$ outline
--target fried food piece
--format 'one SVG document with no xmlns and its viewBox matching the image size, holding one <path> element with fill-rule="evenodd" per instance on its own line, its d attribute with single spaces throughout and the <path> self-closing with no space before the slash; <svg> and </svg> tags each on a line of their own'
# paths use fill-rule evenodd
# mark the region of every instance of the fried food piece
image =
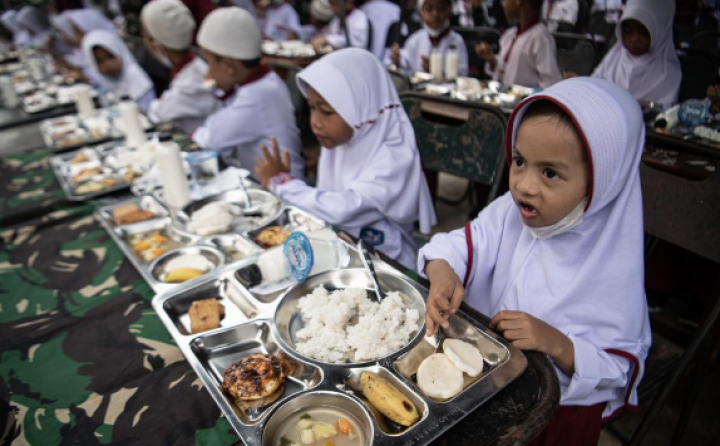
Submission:
<svg viewBox="0 0 720 446">
<path fill-rule="evenodd" d="M 165 283 L 181 283 L 195 278 L 200 276 L 204 274 L 204 272 L 200 270 L 192 268 L 179 268 L 172 270 L 166 275 L 164 279 Z"/>
<path fill-rule="evenodd" d="M 100 191 L 111 187 L 117 183 L 117 180 L 110 178 L 94 181 L 90 181 L 83 184 L 78 187 L 74 192 L 79 195 L 83 195 L 91 193 Z"/>
<path fill-rule="evenodd" d="M 260 232 L 256 238 L 256 241 L 261 245 L 266 248 L 277 246 L 284 243 L 291 233 L 281 226 L 271 226 L 264 229 Z"/>
<path fill-rule="evenodd" d="M 154 213 L 150 211 L 142 209 L 138 209 L 133 211 L 126 213 L 122 215 L 118 218 L 116 218 L 116 224 L 122 225 L 134 223 L 151 219 L 155 217 Z"/>
<path fill-rule="evenodd" d="M 223 305 L 215 298 L 207 299 L 194 301 L 189 309 L 189 313 L 191 324 L 191 331 L 193 334 L 200 333 L 220 327 L 220 322 L 224 315 L 225 309 Z"/>
<path fill-rule="evenodd" d="M 262 354 L 251 354 L 232 364 L 223 371 L 223 389 L 234 398 L 241 400 L 254 400 L 268 397 L 277 391 L 285 381 L 280 362 L 275 356 Z"/>
<path fill-rule="evenodd" d="M 119 220 L 123 215 L 139 210 L 138 204 L 131 203 L 133 204 L 127 204 L 115 207 L 112 211 L 113 218 L 116 223 L 120 225 Z"/>
<path fill-rule="evenodd" d="M 81 152 L 70 160 L 69 163 L 72 164 L 77 164 L 89 161 L 90 159 L 86 154 Z"/>
<path fill-rule="evenodd" d="M 92 168 L 84 169 L 72 177 L 72 182 L 77 183 L 89 178 L 95 175 L 103 174 L 103 169 L 100 167 L 96 167 Z"/>
</svg>

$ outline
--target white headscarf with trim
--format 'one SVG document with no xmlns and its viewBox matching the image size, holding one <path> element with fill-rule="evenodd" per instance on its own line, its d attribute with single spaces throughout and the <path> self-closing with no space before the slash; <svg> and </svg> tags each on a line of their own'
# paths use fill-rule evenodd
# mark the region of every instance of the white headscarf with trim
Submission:
<svg viewBox="0 0 720 446">
<path fill-rule="evenodd" d="M 298 86 L 306 97 L 308 84 L 333 107 L 354 132 L 350 141 L 331 150 L 324 150 L 320 158 L 318 173 L 318 188 L 333 191 L 353 189 L 373 203 L 375 207 L 393 221 L 405 224 L 420 220 L 420 229 L 427 234 L 436 221 L 432 200 L 421 166 L 413 128 L 399 98 L 393 83 L 384 67 L 372 53 L 362 49 L 350 48 L 334 52 L 313 63 L 298 75 Z"/>
</svg>

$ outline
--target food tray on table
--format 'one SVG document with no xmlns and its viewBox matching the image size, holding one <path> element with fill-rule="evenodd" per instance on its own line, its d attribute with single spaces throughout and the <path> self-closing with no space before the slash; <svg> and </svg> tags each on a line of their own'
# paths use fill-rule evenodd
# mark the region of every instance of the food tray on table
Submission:
<svg viewBox="0 0 720 446">
<path fill-rule="evenodd" d="M 42 83 L 37 85 L 34 92 L 24 97 L 22 101 L 22 107 L 25 112 L 29 114 L 41 113 L 55 108 L 73 105 L 74 101 L 71 95 L 72 87 L 64 87 L 46 83 Z M 91 98 L 97 98 L 98 94 L 96 90 L 91 90 Z"/>
<path fill-rule="evenodd" d="M 115 242 L 138 271 L 156 292 L 160 292 L 175 288 L 179 284 L 216 271 L 225 265 L 254 263 L 258 255 L 270 247 L 259 244 L 256 238 L 263 230 L 280 227 L 288 231 L 299 230 L 312 233 L 327 228 L 323 222 L 298 209 L 290 207 L 281 208 L 278 200 L 271 195 L 277 206 L 267 206 L 265 216 L 252 225 L 246 226 L 244 231 L 240 231 L 201 235 L 187 231 L 185 227 L 172 221 L 169 210 L 153 195 L 145 195 L 103 207 L 97 211 L 96 216 Z M 263 190 L 248 187 L 248 193 L 255 195 Z M 187 268 L 198 270 L 177 272 L 171 276 L 173 270 Z"/>
<path fill-rule="evenodd" d="M 523 99 L 535 91 L 529 88 L 517 85 L 506 86 L 492 80 L 486 84 L 474 78 L 463 78 L 461 77 L 453 82 L 443 83 L 427 83 L 422 85 L 423 93 L 432 95 L 447 96 L 457 100 L 480 102 L 499 107 L 505 112 L 508 113 Z"/>
<path fill-rule="evenodd" d="M 134 179 L 142 175 L 152 168 L 154 161 L 154 155 L 149 147 L 141 146 L 137 148 L 131 148 L 124 146 L 117 142 L 112 142 L 92 147 L 88 147 L 50 157 L 50 164 L 68 200 L 75 201 L 84 201 L 102 195 L 128 188 Z"/>
<path fill-rule="evenodd" d="M 82 118 L 77 115 L 69 115 L 58 118 L 45 120 L 40 125 L 40 131 L 44 142 L 49 151 L 56 152 L 70 150 L 89 145 L 97 144 L 120 138 L 124 135 L 119 125 L 119 113 L 111 108 L 97 110 L 97 115 L 91 118 Z M 141 124 L 146 131 L 151 129 L 153 125 L 146 116 L 141 115 Z"/>
<path fill-rule="evenodd" d="M 272 300 L 262 299 L 237 281 L 237 271 L 242 265 L 229 266 L 153 298 L 153 307 L 214 400 L 247 446 L 273 446 L 326 445 L 328 440 L 337 446 L 382 445 L 427 445 L 514 380 L 526 369 L 527 361 L 522 352 L 461 311 L 450 317 L 450 327 L 444 330 L 444 338 L 464 341 L 482 355 L 482 371 L 474 377 L 454 369 L 452 383 L 460 386 L 448 398 L 429 397 L 418 382 L 418 371 L 435 352 L 440 337 L 425 337 L 423 322 L 428 290 L 380 260 L 375 261 L 382 292 L 398 291 L 393 305 L 402 300 L 401 307 L 383 307 L 372 314 L 372 318 L 388 315 L 404 321 L 399 329 L 389 328 L 384 333 L 377 328 L 390 324 L 389 319 L 361 331 L 359 325 L 374 322 L 346 314 L 346 324 L 355 325 L 346 339 L 307 342 L 309 337 L 321 339 L 316 327 L 303 335 L 301 331 L 316 323 L 305 318 L 304 311 L 326 311 L 331 319 L 343 314 L 343 307 L 354 298 L 347 296 L 339 304 L 332 299 L 341 299 L 342 293 L 326 296 L 324 301 L 303 300 L 320 285 L 330 292 L 349 289 L 366 291 L 365 299 L 374 299 L 369 275 L 360 267 L 357 253 L 350 247 L 354 259 L 350 267 L 321 273 L 276 295 Z M 317 345 L 362 345 L 375 343 L 378 338 L 376 349 L 359 357 L 361 346 L 351 354 L 344 352 L 339 358 L 350 362 L 334 363 Z M 207 314 L 214 314 L 213 325 L 205 325 Z M 262 386 L 252 386 L 252 375 L 261 381 Z M 402 340 L 388 340 L 400 332 Z"/>
</svg>

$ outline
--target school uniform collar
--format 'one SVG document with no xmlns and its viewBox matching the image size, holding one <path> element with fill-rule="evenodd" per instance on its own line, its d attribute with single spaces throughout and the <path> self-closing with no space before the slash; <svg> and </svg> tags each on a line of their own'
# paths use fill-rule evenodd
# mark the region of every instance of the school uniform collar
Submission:
<svg viewBox="0 0 720 446">
<path fill-rule="evenodd" d="M 434 37 L 429 34 L 428 35 L 430 42 L 433 47 L 437 47 L 444 38 L 449 34 L 451 30 L 451 26 L 448 26 L 445 30 L 441 32 L 438 36 Z"/>
<path fill-rule="evenodd" d="M 195 59 L 195 57 L 192 51 L 188 51 L 183 58 L 179 64 L 173 67 L 170 74 L 173 80 L 179 73 L 183 69 Z"/>
<path fill-rule="evenodd" d="M 238 84 L 241 87 L 249 84 L 259 80 L 263 78 L 272 71 L 270 69 L 267 65 L 261 64 L 256 72 L 247 77 L 243 82 Z"/>
</svg>

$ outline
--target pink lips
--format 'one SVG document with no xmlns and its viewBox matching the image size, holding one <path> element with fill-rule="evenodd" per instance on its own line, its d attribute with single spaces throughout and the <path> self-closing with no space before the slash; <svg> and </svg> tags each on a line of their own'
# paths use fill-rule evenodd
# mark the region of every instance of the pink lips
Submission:
<svg viewBox="0 0 720 446">
<path fill-rule="evenodd" d="M 530 220 L 538 216 L 538 212 L 535 208 L 528 204 L 520 200 L 517 205 L 521 214 L 522 218 L 526 220 Z"/>
</svg>

